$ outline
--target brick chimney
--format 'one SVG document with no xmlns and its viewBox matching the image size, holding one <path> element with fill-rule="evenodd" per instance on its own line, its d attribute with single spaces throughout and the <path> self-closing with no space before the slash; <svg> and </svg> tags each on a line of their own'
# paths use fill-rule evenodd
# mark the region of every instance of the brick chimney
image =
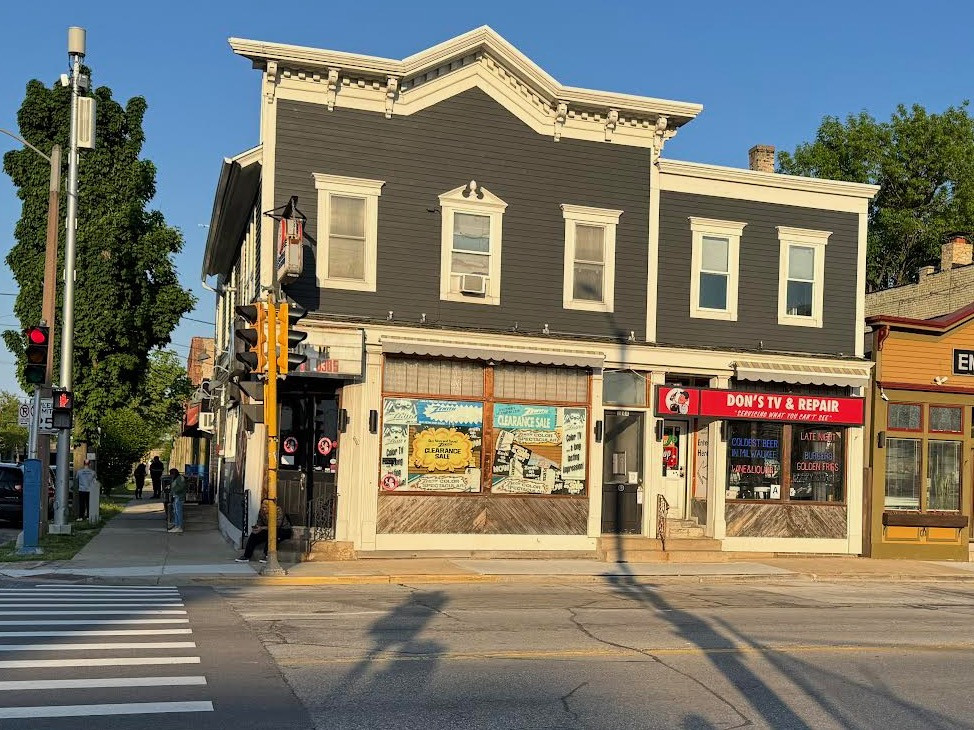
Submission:
<svg viewBox="0 0 974 730">
<path fill-rule="evenodd" d="M 970 241 L 968 234 L 957 232 L 947 234 L 942 246 L 941 261 L 941 270 L 946 271 L 954 267 L 971 265 L 974 261 L 974 246 Z"/>
<path fill-rule="evenodd" d="M 774 173 L 775 149 L 774 145 L 755 145 L 749 151 L 749 170 Z"/>
<path fill-rule="evenodd" d="M 918 278 L 922 279 L 935 273 L 936 269 L 933 265 L 929 266 L 920 267 L 918 271 Z"/>
</svg>

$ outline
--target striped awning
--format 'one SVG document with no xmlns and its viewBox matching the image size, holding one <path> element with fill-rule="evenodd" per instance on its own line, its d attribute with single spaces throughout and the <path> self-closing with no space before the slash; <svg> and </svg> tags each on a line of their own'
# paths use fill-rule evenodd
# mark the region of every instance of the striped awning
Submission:
<svg viewBox="0 0 974 730">
<path fill-rule="evenodd" d="M 736 378 L 740 380 L 825 385 L 845 387 L 864 387 L 869 383 L 871 364 L 856 365 L 846 364 L 827 365 L 819 364 L 788 363 L 771 361 L 739 361 L 735 363 Z"/>
<path fill-rule="evenodd" d="M 454 358 L 524 364 L 588 368 L 603 368 L 604 354 L 589 351 L 577 350 L 564 350 L 533 348 L 529 349 L 515 349 L 469 346 L 430 340 L 382 338 L 382 352 L 388 354 Z"/>
</svg>

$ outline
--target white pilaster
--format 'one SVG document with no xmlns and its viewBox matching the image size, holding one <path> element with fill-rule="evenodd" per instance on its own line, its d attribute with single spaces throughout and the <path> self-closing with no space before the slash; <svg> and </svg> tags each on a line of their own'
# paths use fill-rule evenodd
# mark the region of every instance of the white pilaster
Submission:
<svg viewBox="0 0 974 730">
<path fill-rule="evenodd" d="M 589 509 L 587 533 L 590 537 L 597 537 L 601 535 L 602 488 L 604 440 L 603 371 L 598 369 L 591 379 L 591 420 L 589 424 L 589 438 L 587 480 L 587 486 L 589 498 Z M 600 421 L 603 425 L 603 439 L 601 443 L 596 443 L 594 436 L 595 428 Z"/>
<path fill-rule="evenodd" d="M 656 538 L 656 515 L 658 495 L 663 494 L 664 490 L 662 470 L 663 458 L 662 443 L 656 435 L 663 419 L 656 417 L 654 404 L 656 387 L 665 383 L 666 372 L 661 371 L 652 371 L 649 376 L 650 386 L 651 407 L 647 414 L 647 427 L 645 437 L 646 449 L 646 461 L 644 465 L 644 484 L 643 525 L 642 534 Z"/>
<path fill-rule="evenodd" d="M 711 425 L 710 456 L 710 462 L 712 470 L 710 474 L 710 495 L 708 495 L 708 515 L 707 534 L 718 540 L 723 540 L 726 536 L 725 504 L 727 481 L 727 449 L 725 437 L 725 430 L 722 426 L 722 421 L 715 420 Z M 712 387 L 723 389 L 729 388 L 729 377 L 719 376 L 712 379 Z"/>
</svg>

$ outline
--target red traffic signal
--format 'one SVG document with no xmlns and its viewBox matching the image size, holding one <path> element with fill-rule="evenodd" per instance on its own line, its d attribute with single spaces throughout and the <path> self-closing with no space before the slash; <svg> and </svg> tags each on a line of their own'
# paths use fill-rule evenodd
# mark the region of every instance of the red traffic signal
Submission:
<svg viewBox="0 0 974 730">
<path fill-rule="evenodd" d="M 50 329 L 45 326 L 34 326 L 24 329 L 24 335 L 26 342 L 25 353 L 24 380 L 31 385 L 40 385 L 46 382 L 47 376 L 47 367 L 48 351 L 50 344 Z"/>
</svg>

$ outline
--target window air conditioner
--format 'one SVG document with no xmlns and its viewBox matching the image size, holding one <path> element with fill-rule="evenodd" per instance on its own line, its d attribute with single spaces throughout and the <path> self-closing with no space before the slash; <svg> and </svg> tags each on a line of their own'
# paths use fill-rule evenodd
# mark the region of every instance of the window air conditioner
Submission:
<svg viewBox="0 0 974 730">
<path fill-rule="evenodd" d="M 488 277 L 477 274 L 462 274 L 460 282 L 460 293 L 481 296 L 487 295 L 487 287 Z"/>
<path fill-rule="evenodd" d="M 213 433 L 215 429 L 215 414 L 211 412 L 203 412 L 205 413 L 200 413 L 198 426 L 199 430 L 210 433 Z"/>
</svg>

